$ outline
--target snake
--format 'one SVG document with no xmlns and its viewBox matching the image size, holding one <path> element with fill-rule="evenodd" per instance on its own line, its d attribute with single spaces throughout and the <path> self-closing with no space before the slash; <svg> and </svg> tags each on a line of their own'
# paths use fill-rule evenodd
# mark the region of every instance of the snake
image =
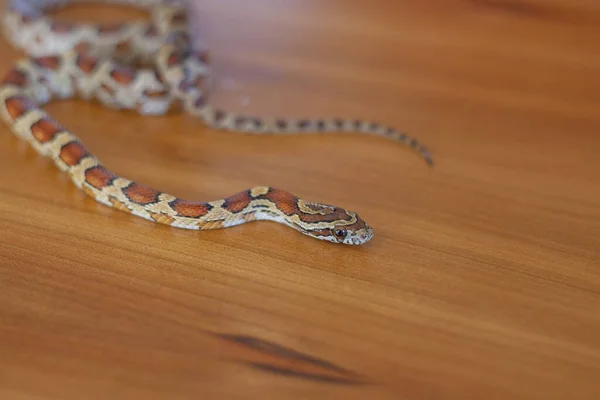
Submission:
<svg viewBox="0 0 600 400">
<path fill-rule="evenodd" d="M 197 230 L 207 230 L 231 227 L 252 221 L 263 220 L 284 224 L 312 238 L 340 244 L 363 245 L 374 237 L 374 229 L 355 212 L 337 206 L 305 200 L 285 190 L 269 186 L 256 186 L 221 199 L 210 201 L 187 200 L 117 175 L 106 167 L 76 136 L 42 109 L 50 101 L 74 98 L 97 102 L 103 106 L 118 110 L 132 110 L 143 116 L 164 114 L 172 110 L 179 110 L 198 118 L 210 128 L 235 132 L 261 134 L 286 134 L 350 132 L 379 136 L 401 143 L 419 154 L 431 166 L 433 162 L 428 150 L 415 139 L 396 129 L 379 123 L 356 119 L 324 118 L 262 118 L 213 107 L 207 99 L 210 88 L 210 71 L 207 52 L 194 46 L 190 34 L 187 8 L 184 0 L 106 0 L 101 2 L 134 6 L 146 11 L 146 20 L 107 24 L 64 22 L 51 18 L 51 12 L 74 3 L 90 3 L 99 1 L 79 0 L 6 0 L 2 22 L 3 32 L 9 42 L 26 53 L 0 81 L 0 117 L 17 137 L 29 143 L 37 153 L 52 160 L 55 166 L 67 175 L 75 186 L 100 203 L 148 220 L 178 228 Z"/>
</svg>

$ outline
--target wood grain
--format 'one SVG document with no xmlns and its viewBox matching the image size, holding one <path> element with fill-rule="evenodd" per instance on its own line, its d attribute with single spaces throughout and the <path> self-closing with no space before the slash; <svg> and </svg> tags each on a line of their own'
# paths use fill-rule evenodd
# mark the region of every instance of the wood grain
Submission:
<svg viewBox="0 0 600 400">
<path fill-rule="evenodd" d="M 73 131 L 116 173 L 186 198 L 213 200 L 261 183 L 284 188 L 308 199 L 336 204 L 359 212 L 375 228 L 376 237 L 365 247 L 353 248 L 318 242 L 280 225 L 266 222 L 202 233 L 159 226 L 97 203 L 77 190 L 67 178 L 2 125 L 0 135 L 0 399 L 380 398 L 385 399 L 600 399 L 600 103 L 599 3 L 594 0 L 465 0 L 442 1 L 374 0 L 285 1 L 199 0 L 194 3 L 197 44 L 209 48 L 213 70 L 212 101 L 221 106 L 257 115 L 358 117 L 379 120 L 407 130 L 429 146 L 438 165 L 430 171 L 417 156 L 391 142 L 353 135 L 262 137 L 213 131 L 185 114 L 143 118 L 132 113 L 107 110 L 94 103 L 71 101 L 50 104 L 46 109 Z M 108 6 L 85 6 L 62 12 L 60 17 L 108 21 L 139 17 L 139 13 Z M 0 74 L 4 74 L 22 53 L 0 42 Z"/>
</svg>

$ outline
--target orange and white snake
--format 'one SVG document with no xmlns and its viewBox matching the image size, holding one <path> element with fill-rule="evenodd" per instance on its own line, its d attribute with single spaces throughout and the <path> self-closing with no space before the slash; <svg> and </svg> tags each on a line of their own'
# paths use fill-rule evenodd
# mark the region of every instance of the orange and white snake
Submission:
<svg viewBox="0 0 600 400">
<path fill-rule="evenodd" d="M 175 227 L 200 230 L 224 228 L 255 220 L 270 220 L 287 225 L 311 237 L 336 243 L 356 245 L 368 242 L 373 236 L 373 229 L 354 212 L 338 207 L 304 200 L 286 191 L 270 187 L 254 187 L 226 198 L 207 202 L 185 200 L 116 175 L 104 166 L 76 137 L 40 108 L 53 99 L 78 98 L 97 101 L 112 109 L 133 109 L 143 115 L 162 114 L 176 106 L 198 117 L 210 127 L 240 132 L 265 133 L 355 132 L 384 136 L 407 145 L 432 164 L 429 154 L 417 141 L 392 128 L 362 120 L 320 119 L 265 119 L 237 114 L 213 108 L 206 102 L 208 70 L 205 53 L 194 50 L 188 34 L 187 11 L 183 2 L 159 0 L 109 0 L 105 2 L 133 5 L 147 9 L 150 17 L 147 22 L 133 22 L 110 26 L 98 26 L 90 24 L 70 24 L 54 21 L 47 15 L 48 11 L 74 1 L 56 0 L 7 0 L 3 19 L 4 33 L 13 45 L 26 51 L 29 57 L 19 61 L 0 83 L 0 116 L 18 137 L 29 142 L 38 153 L 52 159 L 58 168 L 67 173 L 75 185 L 97 201 L 146 219 Z M 150 65 L 136 68 L 132 65 Z"/>
</svg>

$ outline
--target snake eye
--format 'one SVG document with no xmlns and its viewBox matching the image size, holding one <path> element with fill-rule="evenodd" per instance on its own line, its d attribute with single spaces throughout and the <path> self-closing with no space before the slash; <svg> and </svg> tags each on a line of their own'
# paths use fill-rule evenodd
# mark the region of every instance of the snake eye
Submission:
<svg viewBox="0 0 600 400">
<path fill-rule="evenodd" d="M 346 237 L 347 233 L 346 229 L 344 228 L 334 228 L 333 230 L 333 234 L 336 239 L 341 240 L 342 240 Z"/>
</svg>

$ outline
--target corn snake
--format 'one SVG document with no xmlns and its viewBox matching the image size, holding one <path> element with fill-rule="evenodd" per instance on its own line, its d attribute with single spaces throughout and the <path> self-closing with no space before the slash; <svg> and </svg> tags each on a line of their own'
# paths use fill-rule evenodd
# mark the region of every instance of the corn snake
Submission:
<svg viewBox="0 0 600 400">
<path fill-rule="evenodd" d="M 150 16 L 148 21 L 105 26 L 56 22 L 47 15 L 48 11 L 77 1 L 55 0 L 7 0 L 7 9 L 3 18 L 4 31 L 11 44 L 29 53 L 0 81 L 0 116 L 18 137 L 28 142 L 40 154 L 53 160 L 58 169 L 67 173 L 75 185 L 98 202 L 146 219 L 179 228 L 202 230 L 230 227 L 255 220 L 267 220 L 281 223 L 311 237 L 336 243 L 356 245 L 368 242 L 373 236 L 373 229 L 354 212 L 336 206 L 306 201 L 286 191 L 271 187 L 253 187 L 223 199 L 206 202 L 185 200 L 116 175 L 100 162 L 81 142 L 76 136 L 42 110 L 42 106 L 53 100 L 76 98 L 98 101 L 108 108 L 134 110 L 143 115 L 160 115 L 176 107 L 199 118 L 210 127 L 238 132 L 282 134 L 332 132 L 354 132 L 382 136 L 406 145 L 420 154 L 428 163 L 433 164 L 428 152 L 417 140 L 392 128 L 368 121 L 335 119 L 265 119 L 237 114 L 212 107 L 207 101 L 209 69 L 205 52 L 194 50 L 189 37 L 185 3 L 161 0 L 109 0 L 104 2 L 134 5 L 147 9 Z M 136 62 L 144 66 L 133 67 Z"/>
</svg>

